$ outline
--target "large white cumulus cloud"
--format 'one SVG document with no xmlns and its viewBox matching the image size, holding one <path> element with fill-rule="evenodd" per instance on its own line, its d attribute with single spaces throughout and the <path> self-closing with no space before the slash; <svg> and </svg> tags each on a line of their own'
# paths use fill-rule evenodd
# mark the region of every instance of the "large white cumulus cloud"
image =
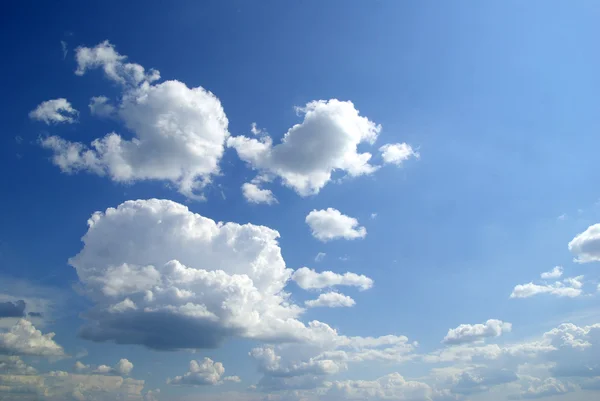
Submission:
<svg viewBox="0 0 600 401">
<path fill-rule="evenodd" d="M 69 263 L 76 268 L 82 289 L 96 304 L 87 314 L 88 324 L 82 329 L 81 336 L 92 340 L 140 344 L 159 349 L 216 347 L 225 337 L 234 336 L 277 342 L 290 341 L 333 344 L 342 337 L 325 323 L 314 321 L 306 325 L 297 319 L 304 309 L 291 303 L 284 289 L 291 278 L 292 270 L 287 268 L 277 241 L 280 233 L 267 227 L 249 224 L 219 223 L 190 211 L 186 206 L 167 200 L 150 199 L 125 202 L 117 207 L 94 213 L 88 222 L 89 229 L 82 239 L 85 245 L 79 254 L 70 259 Z"/>
<path fill-rule="evenodd" d="M 201 198 L 201 190 L 219 170 L 219 162 L 223 154 L 225 141 L 228 136 L 228 120 L 218 98 L 201 87 L 189 88 L 182 82 L 174 80 L 156 83 L 160 76 L 156 70 L 146 71 L 140 64 L 126 63 L 126 57 L 118 53 L 110 43 L 104 42 L 92 48 L 79 47 L 76 56 L 78 64 L 77 74 L 82 75 L 89 69 L 102 68 L 109 79 L 122 84 L 123 95 L 117 109 L 117 116 L 134 135 L 132 139 L 126 139 L 120 134 L 113 132 L 94 140 L 89 146 L 79 142 L 73 142 L 54 136 L 43 139 L 41 145 L 53 151 L 53 162 L 64 172 L 70 173 L 82 171 L 109 176 L 113 181 L 126 183 L 142 180 L 163 180 L 174 184 L 183 195 L 192 198 Z"/>
</svg>

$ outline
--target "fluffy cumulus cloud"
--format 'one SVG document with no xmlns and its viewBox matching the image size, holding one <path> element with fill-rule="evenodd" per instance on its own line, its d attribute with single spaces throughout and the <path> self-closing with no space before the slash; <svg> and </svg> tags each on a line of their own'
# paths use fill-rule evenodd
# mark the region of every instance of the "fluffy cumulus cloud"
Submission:
<svg viewBox="0 0 600 401">
<path fill-rule="evenodd" d="M 379 148 L 384 163 L 389 164 L 401 165 L 405 161 L 413 157 L 419 158 L 420 157 L 419 153 L 414 151 L 412 147 L 406 143 L 396 143 L 392 144 L 386 144 Z"/>
<path fill-rule="evenodd" d="M 172 379 L 168 379 L 167 383 L 175 385 L 214 385 L 223 384 L 223 382 L 241 382 L 238 376 L 230 376 L 224 377 L 225 369 L 222 363 L 214 361 L 206 357 L 201 361 L 191 360 L 189 366 L 189 371 L 182 376 L 177 376 Z"/>
<path fill-rule="evenodd" d="M 461 344 L 479 341 L 492 337 L 497 337 L 507 332 L 510 332 L 512 328 L 512 324 L 496 319 L 490 319 L 482 324 L 461 324 L 456 328 L 450 329 L 444 338 L 442 343 L 451 344 Z"/>
<path fill-rule="evenodd" d="M 584 232 L 580 233 L 571 240 L 568 245 L 569 250 L 575 255 L 575 262 L 582 263 L 595 262 L 600 261 L 600 223 L 589 226 Z"/>
<path fill-rule="evenodd" d="M 325 210 L 313 210 L 306 216 L 305 221 L 309 225 L 313 237 L 323 242 L 341 238 L 348 239 L 364 238 L 367 232 L 365 227 L 360 226 L 357 219 L 343 214 L 339 211 L 333 208 L 329 208 Z"/>
<path fill-rule="evenodd" d="M 29 113 L 29 118 L 36 120 L 41 121 L 49 125 L 59 123 L 75 123 L 78 113 L 65 98 L 59 98 L 42 102 L 42 103 Z"/>
<path fill-rule="evenodd" d="M 24 300 L 18 300 L 12 301 L 0 302 L 0 318 L 13 317 L 13 318 L 17 317 L 25 317 L 25 312 L 26 304 Z"/>
<path fill-rule="evenodd" d="M 328 288 L 336 286 L 352 286 L 357 287 L 361 290 L 365 290 L 370 289 L 373 285 L 373 280 L 366 276 L 348 272 L 341 274 L 335 273 L 331 271 L 325 271 L 320 273 L 306 267 L 302 267 L 294 272 L 291 279 L 296 282 L 301 288 L 307 290 Z"/>
<path fill-rule="evenodd" d="M 511 293 L 510 298 L 526 298 L 541 294 L 549 294 L 561 297 L 565 297 L 574 298 L 582 295 L 583 280 L 584 276 L 565 278 L 563 281 L 557 281 L 553 283 L 535 284 L 532 282 L 526 284 L 516 285 Z"/>
<path fill-rule="evenodd" d="M 71 142 L 56 136 L 51 136 L 42 140 L 41 145 L 53 152 L 53 163 L 67 174 L 82 171 L 110 177 L 115 182 L 129 183 L 141 180 L 160 180 L 173 183 L 184 196 L 196 199 L 202 198 L 201 190 L 219 170 L 219 162 L 223 154 L 225 141 L 228 136 L 228 120 L 218 98 L 201 87 L 189 88 L 184 83 L 175 80 L 156 83 L 160 76 L 156 70 L 146 71 L 141 65 L 126 62 L 126 57 L 118 53 L 110 43 L 104 42 L 93 48 L 81 47 L 76 50 L 77 74 L 82 75 L 91 69 L 102 68 L 107 78 L 121 84 L 123 92 L 118 105 L 116 115 L 135 136 L 129 140 L 114 132 L 94 140 L 89 146 L 79 142 Z M 101 97 L 93 99 L 90 105 L 92 112 L 105 113 L 109 111 L 107 99 Z"/>
<path fill-rule="evenodd" d="M 271 205 L 269 204 L 277 203 L 277 200 L 274 196 L 271 190 L 261 189 L 257 184 L 253 183 L 244 183 L 242 186 L 242 191 L 243 195 L 248 202 L 258 204 L 262 203 Z"/>
<path fill-rule="evenodd" d="M 338 171 L 348 176 L 357 176 L 374 173 L 378 167 L 369 164 L 371 153 L 358 153 L 357 148 L 360 143 L 374 144 L 382 127 L 360 115 L 352 102 L 333 99 L 309 102 L 305 107 L 297 108 L 298 113 L 304 116 L 304 120 L 288 130 L 279 144 L 274 145 L 271 137 L 264 135 L 258 138 L 241 136 L 228 138 L 227 145 L 236 150 L 240 158 L 246 162 L 254 169 L 272 176 L 280 178 L 283 184 L 293 189 L 302 196 L 316 194 L 329 182 L 334 171 Z"/>
<path fill-rule="evenodd" d="M 96 367 L 93 367 L 89 365 L 86 365 L 77 360 L 74 366 L 74 370 L 77 372 L 83 372 L 90 371 L 96 374 L 116 375 L 125 376 L 129 375 L 135 366 L 128 359 L 122 358 L 117 364 L 112 367 L 107 365 L 100 365 Z"/>
<path fill-rule="evenodd" d="M 105 96 L 95 96 L 90 99 L 89 108 L 91 114 L 100 117 L 105 118 L 114 116 L 116 112 L 116 108 L 111 104 L 109 99 Z"/>
<path fill-rule="evenodd" d="M 332 292 L 328 293 L 320 294 L 318 298 L 314 300 L 309 300 L 305 302 L 305 305 L 310 308 L 319 307 L 327 307 L 331 308 L 346 307 L 351 307 L 355 305 L 355 301 L 350 297 L 340 293 Z"/>
<path fill-rule="evenodd" d="M 552 279 L 559 278 L 563 275 L 563 270 L 562 266 L 556 266 L 550 271 L 542 273 L 540 277 L 543 279 Z"/>
<path fill-rule="evenodd" d="M 340 340 L 340 335 L 326 324 L 316 321 L 305 324 L 297 319 L 304 309 L 293 304 L 284 290 L 293 273 L 286 267 L 277 240 L 279 233 L 267 227 L 249 224 L 219 223 L 189 211 L 187 207 L 171 201 L 152 199 L 125 202 L 117 207 L 94 213 L 88 222 L 89 228 L 83 238 L 84 248 L 68 262 L 74 266 L 79 277 L 81 290 L 95 303 L 85 316 L 88 321 L 80 334 L 85 338 L 97 341 L 138 344 L 159 349 L 173 349 L 215 347 L 226 337 L 235 336 L 274 342 L 289 341 L 304 343 L 333 343 Z M 356 285 L 367 288 L 373 283 L 366 277 L 348 274 L 329 278 L 305 286 Z"/>
<path fill-rule="evenodd" d="M 521 377 L 521 390 L 519 393 L 511 395 L 509 399 L 517 400 L 522 399 L 539 399 L 568 393 L 575 390 L 576 386 L 568 382 L 564 382 L 553 377 L 541 378 L 534 377 L 528 376 L 530 377 Z"/>
<path fill-rule="evenodd" d="M 42 332 L 36 329 L 29 320 L 21 319 L 6 332 L 0 332 L 0 354 L 23 355 L 48 356 L 64 356 L 64 349 L 53 340 L 55 333 L 42 334 Z"/>
</svg>

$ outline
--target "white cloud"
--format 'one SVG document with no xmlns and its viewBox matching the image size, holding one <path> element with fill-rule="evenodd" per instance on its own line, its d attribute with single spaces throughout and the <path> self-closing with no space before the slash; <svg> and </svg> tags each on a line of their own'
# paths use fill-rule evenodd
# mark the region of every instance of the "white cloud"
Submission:
<svg viewBox="0 0 600 401">
<path fill-rule="evenodd" d="M 225 141 L 228 136 L 228 121 L 218 98 L 201 87 L 189 88 L 183 83 L 175 80 L 153 84 L 159 77 L 158 71 L 151 70 L 148 74 L 139 64 L 125 63 L 125 56 L 118 54 L 110 43 L 104 42 L 93 48 L 81 47 L 77 49 L 78 68 L 76 73 L 82 76 L 88 69 L 101 67 L 110 79 L 123 84 L 123 93 L 118 109 L 118 117 L 134 135 L 134 139 L 128 140 L 113 132 L 94 140 L 90 146 L 81 143 L 67 141 L 59 137 L 52 136 L 42 140 L 41 145 L 53 151 L 53 161 L 63 172 L 70 173 L 81 171 L 108 176 L 115 182 L 129 183 L 141 180 L 162 180 L 174 184 L 183 195 L 193 199 L 201 199 L 200 190 L 211 181 L 211 177 L 219 172 L 219 162 L 223 154 Z"/>
<path fill-rule="evenodd" d="M 589 226 L 584 232 L 582 232 L 575 236 L 568 244 L 569 251 L 575 255 L 575 261 L 579 263 L 584 263 L 600 261 L 600 223 Z"/>
<path fill-rule="evenodd" d="M 332 308 L 343 307 L 351 307 L 355 305 L 355 301 L 351 297 L 338 293 L 332 292 L 320 294 L 318 298 L 319 299 L 306 301 L 305 305 L 310 308 L 319 307 L 328 307 Z"/>
<path fill-rule="evenodd" d="M 78 113 L 65 98 L 59 98 L 42 102 L 38 107 L 29 113 L 29 118 L 36 120 L 41 121 L 49 125 L 53 123 L 75 123 Z"/>
<path fill-rule="evenodd" d="M 370 289 L 373 285 L 373 280 L 366 276 L 348 272 L 343 274 L 339 274 L 329 271 L 318 273 L 315 271 L 306 267 L 302 267 L 294 272 L 292 278 L 302 289 L 321 289 L 336 286 L 353 286 L 357 287 L 361 290 L 365 290 Z"/>
<path fill-rule="evenodd" d="M 132 363 L 127 359 L 121 358 L 117 364 L 113 367 L 106 365 L 100 365 L 94 368 L 90 365 L 86 365 L 78 361 L 74 364 L 74 371 L 82 373 L 80 372 L 90 371 L 95 374 L 114 375 L 126 376 L 130 374 L 134 367 L 133 363 Z"/>
<path fill-rule="evenodd" d="M 526 284 L 516 285 L 511 293 L 510 298 L 526 298 L 541 294 L 549 294 L 561 297 L 565 297 L 574 298 L 580 296 L 582 293 L 582 284 L 580 280 L 584 277 L 582 275 L 574 278 L 567 278 L 562 282 L 558 281 L 552 284 L 547 284 L 539 285 L 531 282 Z M 567 287 L 564 283 L 568 283 Z"/>
<path fill-rule="evenodd" d="M 405 143 L 395 143 L 393 144 L 386 144 L 379 148 L 384 162 L 386 164 L 394 164 L 399 166 L 405 161 L 413 157 L 418 158 L 420 157 L 419 153 L 414 151 L 411 146 Z"/>
<path fill-rule="evenodd" d="M 467 395 L 483 392 L 489 392 L 492 387 L 517 381 L 518 377 L 516 373 L 510 370 L 484 367 L 469 367 L 454 375 L 450 380 L 451 391 L 458 394 Z"/>
<path fill-rule="evenodd" d="M 280 178 L 285 185 L 293 189 L 301 196 L 315 195 L 329 182 L 334 171 L 340 171 L 352 177 L 373 173 L 379 167 L 369 164 L 371 153 L 357 153 L 357 146 L 362 143 L 374 144 L 382 127 L 359 115 L 352 102 L 332 99 L 328 101 L 321 100 L 308 103 L 305 107 L 296 110 L 304 116 L 303 122 L 295 125 L 287 131 L 280 144 L 274 145 L 272 139 L 265 135 L 258 139 L 241 136 L 228 138 L 227 145 L 236 149 L 239 157 L 255 169 Z"/>
<path fill-rule="evenodd" d="M 126 62 L 127 57 L 118 53 L 109 41 L 105 41 L 92 48 L 84 47 L 77 47 L 76 52 L 77 68 L 75 72 L 76 75 L 84 75 L 88 69 L 102 68 L 109 79 L 122 84 L 137 85 L 145 83 L 150 83 L 161 78 L 157 70 L 152 69 L 147 73 L 142 65 Z"/>
<path fill-rule="evenodd" d="M 115 107 L 111 104 L 109 99 L 104 96 L 95 96 L 90 99 L 89 107 L 91 114 L 96 116 L 105 118 L 114 116 L 116 112 Z"/>
<path fill-rule="evenodd" d="M 168 384 L 179 385 L 216 385 L 221 384 L 224 382 L 240 382 L 239 377 L 233 376 L 223 377 L 225 370 L 222 363 L 214 361 L 206 357 L 201 361 L 191 360 L 189 366 L 189 371 L 182 376 L 176 376 L 175 378 L 166 380 Z"/>
<path fill-rule="evenodd" d="M 327 253 L 322 252 L 318 252 L 318 253 L 315 257 L 315 262 L 320 262 L 325 258 L 326 254 Z"/>
<path fill-rule="evenodd" d="M 248 202 L 258 204 L 262 203 L 269 204 L 277 203 L 277 200 L 274 196 L 271 190 L 259 188 L 256 184 L 252 183 L 244 183 L 242 186 L 243 197 L 244 196 Z"/>
<path fill-rule="evenodd" d="M 450 329 L 444 338 L 442 343 L 451 344 L 460 344 L 481 341 L 487 338 L 500 336 L 504 333 L 511 331 L 512 327 L 511 323 L 504 322 L 496 319 L 489 319 L 483 324 L 462 324 L 454 329 Z"/>
<path fill-rule="evenodd" d="M 41 331 L 37 330 L 29 320 L 21 319 L 7 332 L 0 332 L 0 354 L 24 355 L 47 356 L 64 356 L 64 349 L 56 343 L 53 339 L 56 334 L 52 333 L 42 334 Z"/>
<path fill-rule="evenodd" d="M 307 215 L 305 220 L 311 229 L 311 232 L 314 237 L 323 242 L 340 238 L 349 239 L 364 238 L 367 233 L 366 228 L 359 225 L 358 220 L 352 217 L 344 215 L 336 209 L 330 208 L 324 210 L 313 210 Z"/>
<path fill-rule="evenodd" d="M 88 370 L 90 369 L 90 365 L 86 365 L 79 361 L 76 361 L 73 367 L 75 371 L 79 372 L 83 372 Z"/>
<path fill-rule="evenodd" d="M 83 236 L 84 248 L 68 262 L 76 268 L 82 290 L 96 304 L 85 316 L 89 322 L 81 331 L 84 338 L 100 341 L 140 344 L 159 349 L 176 349 L 214 347 L 227 337 L 236 336 L 274 342 L 285 341 L 315 342 L 334 341 L 339 335 L 326 324 L 314 321 L 306 325 L 297 319 L 304 309 L 292 303 L 284 290 L 293 272 L 286 268 L 277 240 L 279 233 L 267 227 L 249 224 L 219 223 L 189 211 L 187 207 L 168 200 L 151 199 L 126 202 L 103 213 L 97 211 L 90 219 L 88 232 Z M 371 279 L 351 273 L 340 275 L 329 273 L 321 275 L 308 271 L 308 277 L 294 276 L 308 288 L 325 287 L 335 285 L 352 285 L 367 289 L 373 284 Z M 128 299 L 136 308 L 115 307 Z"/>
<path fill-rule="evenodd" d="M 370 218 L 373 220 L 377 218 L 378 214 L 376 213 L 371 213 Z"/>
<path fill-rule="evenodd" d="M 64 41 L 60 41 L 62 53 L 63 55 L 63 59 L 65 59 L 67 55 L 68 51 L 68 44 Z"/>
<path fill-rule="evenodd" d="M 509 397 L 511 399 L 535 399 L 548 397 L 567 393 L 576 390 L 574 386 L 567 382 L 566 383 L 552 377 L 542 379 L 534 377 L 521 377 L 522 385 L 522 389 L 520 393 Z"/>
<path fill-rule="evenodd" d="M 0 356 L 0 374 L 21 375 L 32 375 L 37 373 L 36 369 L 32 367 L 27 365 L 20 357 L 16 356 Z"/>
<path fill-rule="evenodd" d="M 262 129 L 258 127 L 256 122 L 252 122 L 251 125 L 251 133 L 254 135 L 259 135 L 263 133 L 263 131 Z"/>
<path fill-rule="evenodd" d="M 326 384 L 327 390 L 326 397 L 333 399 L 368 400 L 392 400 L 415 401 L 424 401 L 435 400 L 440 396 L 427 384 L 422 382 L 405 380 L 399 373 L 392 373 L 373 381 L 363 380 L 350 380 L 330 382 Z"/>
<path fill-rule="evenodd" d="M 563 269 L 562 266 L 555 266 L 551 271 L 542 273 L 541 276 L 542 279 L 552 279 L 561 277 L 563 273 Z"/>
</svg>

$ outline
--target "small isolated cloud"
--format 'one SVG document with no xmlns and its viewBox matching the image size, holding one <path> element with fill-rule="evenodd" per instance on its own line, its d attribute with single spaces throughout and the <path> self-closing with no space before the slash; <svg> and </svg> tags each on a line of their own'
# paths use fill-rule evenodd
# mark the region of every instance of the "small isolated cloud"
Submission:
<svg viewBox="0 0 600 401">
<path fill-rule="evenodd" d="M 373 285 L 373 280 L 366 276 L 348 272 L 343 274 L 339 274 L 329 271 L 318 273 L 313 270 L 306 267 L 302 267 L 294 272 L 291 279 L 296 282 L 301 288 L 306 290 L 311 289 L 319 289 L 328 288 L 336 286 L 352 286 L 357 287 L 361 290 L 365 290 L 370 289 Z"/>
<path fill-rule="evenodd" d="M 258 127 L 256 122 L 252 122 L 251 125 L 251 133 L 254 135 L 259 135 L 263 133 L 263 131 L 262 129 Z"/>
<path fill-rule="evenodd" d="M 381 151 L 382 158 L 385 164 L 394 164 L 399 166 L 405 161 L 412 157 L 419 158 L 420 156 L 418 152 L 415 152 L 411 146 L 405 143 L 395 143 L 393 144 L 386 144 L 379 148 L 380 153 Z"/>
<path fill-rule="evenodd" d="M 18 300 L 13 302 L 11 301 L 4 302 L 0 302 L 0 318 L 16 318 L 25 316 L 25 312 L 26 304 L 24 300 Z"/>
<path fill-rule="evenodd" d="M 74 371 L 81 372 L 90 371 L 95 374 L 109 375 L 113 375 L 126 376 L 130 374 L 134 367 L 133 363 L 131 363 L 128 359 L 122 358 L 113 366 L 104 365 L 100 365 L 96 367 L 92 367 L 91 365 L 86 365 L 78 361 L 74 364 Z"/>
<path fill-rule="evenodd" d="M 0 332 L 0 354 L 19 355 L 46 356 L 65 356 L 63 348 L 56 343 L 53 339 L 56 334 L 52 333 L 42 334 L 42 332 L 36 329 L 30 321 L 21 318 L 8 332 Z"/>
<path fill-rule="evenodd" d="M 191 360 L 189 366 L 189 371 L 182 376 L 176 376 L 175 378 L 167 380 L 167 384 L 178 385 L 190 385 L 194 386 L 211 385 L 216 385 L 221 384 L 226 381 L 231 382 L 239 382 L 240 380 L 238 376 L 223 377 L 225 370 L 221 362 L 215 362 L 209 358 L 205 358 L 201 361 Z"/>
<path fill-rule="evenodd" d="M 498 337 L 507 332 L 511 331 L 512 327 L 511 323 L 504 322 L 496 319 L 489 319 L 483 324 L 460 324 L 457 328 L 449 330 L 442 342 L 446 344 L 456 345 L 481 341 L 487 338 Z"/>
<path fill-rule="evenodd" d="M 364 238 L 367 234 L 366 228 L 359 225 L 358 220 L 352 217 L 343 214 L 337 210 L 332 208 L 324 210 L 313 210 L 307 215 L 305 220 L 311 229 L 312 236 L 323 242 L 341 238 L 348 239 Z"/>
<path fill-rule="evenodd" d="M 64 41 L 60 41 L 62 53 L 63 55 L 63 59 L 66 59 L 66 57 L 68 53 L 68 44 Z"/>
<path fill-rule="evenodd" d="M 340 307 L 351 307 L 355 305 L 355 301 L 351 297 L 338 293 L 332 292 L 321 294 L 316 300 L 310 300 L 305 302 L 306 307 L 310 308 L 321 307 L 337 308 Z"/>
<path fill-rule="evenodd" d="M 112 105 L 107 97 L 103 96 L 95 96 L 90 99 L 89 108 L 92 115 L 104 118 L 106 118 L 114 116 L 116 112 L 116 108 Z"/>
<path fill-rule="evenodd" d="M 270 204 L 277 203 L 277 200 L 274 196 L 271 190 L 259 188 L 256 184 L 252 183 L 244 183 L 242 186 L 242 191 L 243 195 L 248 202 L 258 204 L 262 203 L 270 205 Z"/>
<path fill-rule="evenodd" d="M 378 214 L 376 213 L 371 213 L 370 218 L 373 220 L 377 218 Z"/>
<path fill-rule="evenodd" d="M 64 97 L 43 102 L 28 114 L 31 119 L 41 121 L 49 125 L 55 123 L 75 123 L 78 113 Z"/>
<path fill-rule="evenodd" d="M 315 257 L 315 262 L 320 262 L 326 257 L 326 253 L 322 252 L 319 252 Z"/>
<path fill-rule="evenodd" d="M 550 279 L 559 278 L 563 275 L 563 270 L 562 266 L 555 266 L 551 271 L 545 272 L 541 274 L 541 278 L 544 279 Z"/>
<path fill-rule="evenodd" d="M 264 135 L 259 138 L 240 136 L 228 138 L 227 145 L 235 149 L 241 159 L 260 172 L 279 177 L 284 185 L 290 187 L 302 196 L 315 195 L 330 181 L 333 171 L 339 171 L 350 177 L 371 174 L 379 168 L 370 164 L 371 153 L 357 153 L 358 145 L 364 143 L 373 144 L 382 128 L 360 114 L 352 102 L 332 99 L 308 102 L 304 107 L 297 108 L 297 112 L 304 117 L 303 121 L 289 129 L 279 144 L 274 145 L 271 137 Z"/>
<path fill-rule="evenodd" d="M 557 281 L 553 283 L 543 284 L 535 284 L 532 282 L 525 284 L 515 286 L 509 298 L 526 298 L 541 294 L 549 294 L 561 297 L 565 297 L 574 298 L 579 296 L 583 293 L 582 289 L 583 285 L 582 281 L 585 276 L 579 276 L 575 277 L 566 278 L 562 281 Z"/>
<path fill-rule="evenodd" d="M 584 232 L 583 232 L 574 237 L 568 244 L 569 251 L 575 255 L 575 262 L 582 263 L 595 262 L 600 261 L 600 223 L 589 226 Z"/>
</svg>

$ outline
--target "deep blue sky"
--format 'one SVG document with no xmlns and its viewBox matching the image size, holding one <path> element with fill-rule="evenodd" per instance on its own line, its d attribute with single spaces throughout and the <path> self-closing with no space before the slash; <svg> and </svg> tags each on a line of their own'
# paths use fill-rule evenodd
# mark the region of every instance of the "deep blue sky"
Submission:
<svg viewBox="0 0 600 401">
<path fill-rule="evenodd" d="M 166 198 L 185 204 L 193 211 L 218 221 L 263 224 L 281 232 L 280 243 L 287 267 L 362 273 L 376 282 L 372 291 L 349 291 L 357 304 L 351 309 L 310 309 L 305 320 L 319 319 L 349 335 L 374 336 L 400 333 L 420 342 L 422 352 L 434 351 L 449 328 L 499 319 L 514 324 L 507 341 L 513 342 L 539 335 L 565 321 L 585 315 L 578 324 L 595 324 L 597 297 L 560 298 L 545 294 L 527 299 L 508 299 L 515 285 L 531 282 L 556 265 L 563 265 L 566 277 L 586 275 L 585 292 L 594 293 L 598 278 L 594 266 L 574 264 L 566 244 L 600 218 L 598 152 L 600 145 L 600 93 L 599 4 L 593 1 L 421 2 L 387 1 L 272 1 L 84 2 L 13 2 L 0 7 L 0 51 L 1 123 L 0 273 L 40 285 L 55 287 L 68 298 L 51 327 L 66 348 L 85 347 L 93 364 L 107 363 L 128 353 L 142 379 L 149 369 L 162 380 L 185 371 L 190 354 L 176 353 L 164 360 L 162 368 L 146 366 L 156 355 L 139 347 L 89 343 L 77 338 L 78 316 L 89 302 L 70 289 L 78 277 L 66 260 L 80 251 L 89 215 L 131 199 Z M 351 100 L 362 115 L 383 126 L 377 145 L 407 141 L 422 155 L 399 168 L 385 166 L 375 174 L 328 184 L 318 195 L 305 198 L 278 184 L 272 188 L 280 203 L 273 206 L 249 205 L 243 198 L 239 186 L 255 176 L 230 148 L 221 162 L 222 173 L 206 190 L 206 202 L 190 201 L 158 180 L 123 185 L 91 174 L 63 174 L 49 161 L 50 153 L 39 146 L 38 139 L 51 134 L 86 143 L 115 130 L 128 139 L 133 135 L 116 122 L 93 119 L 86 106 L 92 95 L 118 96 L 118 88 L 95 71 L 76 77 L 75 47 L 92 47 L 107 39 L 132 62 L 160 70 L 163 80 L 177 79 L 192 87 L 201 86 L 218 96 L 228 117 L 231 135 L 247 135 L 252 121 L 265 128 L 276 142 L 293 125 L 302 121 L 292 108 L 319 99 Z M 369 231 L 363 240 L 321 243 L 312 238 L 303 218 L 312 210 L 330 207 L 357 218 Z M 66 97 L 80 113 L 78 124 L 49 126 L 29 120 L 28 113 L 44 100 Z M 246 355 L 250 347 L 246 341 L 232 340 L 228 348 L 199 353 L 220 361 L 243 379 L 259 377 Z M 314 296 L 293 288 L 292 298 L 301 302 Z M 327 252 L 327 259 L 317 264 L 313 259 L 318 252 Z M 391 369 L 377 366 L 373 372 L 387 374 Z M 69 45 L 64 60 L 60 41 Z M 361 378 L 361 369 L 346 375 Z"/>
</svg>

